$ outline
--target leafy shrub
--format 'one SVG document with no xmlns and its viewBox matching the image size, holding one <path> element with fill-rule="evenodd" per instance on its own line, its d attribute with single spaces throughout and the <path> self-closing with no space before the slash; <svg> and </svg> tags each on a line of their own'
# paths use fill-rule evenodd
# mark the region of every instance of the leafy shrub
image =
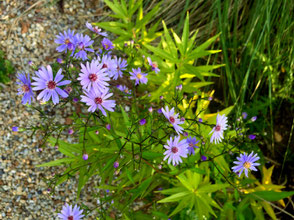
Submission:
<svg viewBox="0 0 294 220">
<path fill-rule="evenodd" d="M 278 201 L 284 206 L 283 199 L 294 194 L 294 192 L 280 191 L 284 187 L 271 184 L 269 177 L 271 170 L 263 169 L 264 178 L 260 183 L 251 172 L 264 163 L 264 159 L 255 141 L 256 135 L 250 133 L 249 126 L 257 119 L 244 113 L 236 122 L 228 117 L 234 106 L 223 109 L 216 113 L 210 113 L 208 107 L 213 97 L 213 92 L 205 93 L 200 88 L 211 83 L 204 81 L 205 77 L 217 76 L 210 72 L 221 65 L 196 66 L 196 59 L 219 51 L 206 50 L 217 36 L 198 46 L 194 43 L 196 36 L 195 32 L 190 39 L 188 15 L 185 21 L 184 31 L 181 38 L 172 31 L 173 39 L 163 21 L 164 30 L 159 44 L 155 46 L 144 40 L 145 32 L 135 42 L 128 38 L 122 45 L 124 31 L 114 29 L 120 35 L 116 45 L 106 38 L 107 34 L 90 24 L 86 25 L 93 33 L 93 38 L 68 30 L 56 36 L 57 49 L 62 55 L 54 65 L 36 69 L 32 84 L 29 75 L 19 74 L 21 92 L 24 94 L 23 103 L 29 103 L 42 114 L 42 123 L 24 128 L 33 132 L 44 131 L 42 148 L 47 141 L 66 157 L 45 163 L 38 166 L 61 166 L 66 168 L 47 180 L 52 193 L 57 186 L 71 178 L 78 177 L 77 198 L 92 176 L 98 176 L 100 181 L 93 183 L 100 193 L 92 195 L 98 199 L 97 210 L 100 218 L 107 218 L 114 212 L 117 218 L 132 219 L 150 219 L 150 216 L 160 219 L 166 219 L 172 216 L 178 219 L 204 219 L 216 217 L 236 219 L 264 218 L 263 207 L 271 218 L 277 218 L 269 202 Z M 79 105 L 83 111 L 72 112 L 72 125 L 66 125 L 53 121 L 54 117 L 35 102 L 35 98 L 43 103 L 54 104 L 54 108 L 62 108 L 64 104 Z M 79 208 L 65 205 L 59 217 L 64 219 L 71 217 L 79 218 L 83 215 Z M 116 13 L 121 20 L 131 12 L 127 10 L 126 1 L 108 3 L 114 11 L 121 5 L 123 10 Z M 77 139 L 76 143 L 69 143 L 62 140 L 62 135 L 74 135 Z M 83 204 L 84 215 L 88 215 L 91 210 Z M 140 15 L 136 24 L 144 24 Z M 128 10 L 136 11 L 132 3 Z M 139 9 L 142 1 L 137 1 Z M 98 43 L 100 48 L 92 47 Z"/>
</svg>

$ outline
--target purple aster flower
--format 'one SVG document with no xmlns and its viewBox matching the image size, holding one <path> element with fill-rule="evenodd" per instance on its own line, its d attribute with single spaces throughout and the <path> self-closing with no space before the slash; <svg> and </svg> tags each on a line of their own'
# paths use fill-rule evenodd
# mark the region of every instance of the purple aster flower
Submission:
<svg viewBox="0 0 294 220">
<path fill-rule="evenodd" d="M 148 110 L 151 114 L 153 112 L 153 108 L 151 107 L 149 107 Z"/>
<path fill-rule="evenodd" d="M 209 134 L 213 132 L 212 136 L 211 137 L 210 142 L 212 143 L 214 142 L 216 144 L 220 142 L 223 138 L 223 133 L 227 128 L 227 117 L 224 115 L 222 115 L 222 116 L 218 114 L 216 120 L 216 125 Z"/>
<path fill-rule="evenodd" d="M 113 43 L 107 38 L 103 38 L 103 40 L 101 42 L 102 45 L 105 50 L 110 50 L 114 48 Z"/>
<path fill-rule="evenodd" d="M 23 73 L 19 73 L 17 76 L 17 78 L 21 81 L 16 83 L 21 86 L 18 90 L 18 93 L 16 94 L 20 95 L 23 94 L 22 103 L 22 104 L 26 104 L 27 103 L 31 104 L 31 100 L 34 99 L 34 94 L 32 90 L 31 85 L 30 75 L 28 74 L 27 78 L 26 75 Z"/>
<path fill-rule="evenodd" d="M 246 112 L 243 112 L 242 115 L 243 119 L 246 119 L 248 115 Z"/>
<path fill-rule="evenodd" d="M 197 142 L 196 137 L 188 137 L 186 140 L 188 145 L 188 149 L 189 155 L 193 154 L 194 155 L 195 153 L 194 148 L 199 148 L 199 147 L 195 145 L 199 143 L 199 139 Z"/>
<path fill-rule="evenodd" d="M 141 125 L 145 125 L 146 123 L 146 119 L 144 118 L 140 120 L 139 123 Z"/>
<path fill-rule="evenodd" d="M 65 50 L 66 53 L 68 49 L 69 50 L 73 50 L 75 48 L 74 31 L 71 31 L 69 28 L 67 32 L 65 30 L 63 34 L 62 33 L 58 33 L 60 34 L 56 36 L 57 38 L 54 42 L 58 44 L 62 44 L 60 46 L 55 49 L 59 52 L 61 52 Z"/>
<path fill-rule="evenodd" d="M 56 61 L 61 64 L 63 63 L 63 60 L 61 58 L 57 58 Z"/>
<path fill-rule="evenodd" d="M 260 165 L 259 163 L 255 163 L 256 161 L 260 159 L 257 155 L 258 154 L 254 154 L 253 150 L 250 155 L 247 155 L 247 153 L 240 154 L 240 157 L 237 157 L 238 161 L 234 161 L 233 163 L 237 165 L 233 167 L 232 168 L 233 172 L 238 173 L 239 178 L 244 170 L 245 172 L 245 176 L 248 177 L 248 170 L 251 170 L 256 171 L 258 170 L 254 167 Z"/>
<path fill-rule="evenodd" d="M 106 100 L 114 94 L 112 93 L 108 93 L 109 89 L 107 87 L 105 90 L 101 92 L 93 89 L 88 92 L 85 91 L 85 95 L 87 96 L 81 95 L 81 101 L 86 103 L 89 107 L 90 106 L 88 109 L 89 112 L 93 112 L 97 110 L 98 109 L 101 111 L 104 116 L 107 116 L 106 112 L 104 109 L 104 108 L 109 111 L 113 112 L 114 110 L 115 105 L 116 105 L 114 100 Z"/>
<path fill-rule="evenodd" d="M 200 123 L 204 122 L 203 121 L 202 117 L 201 119 L 200 117 L 198 121 L 200 122 L 198 123 Z"/>
<path fill-rule="evenodd" d="M 61 213 L 58 213 L 58 217 L 62 220 L 78 220 L 83 219 L 81 218 L 85 216 L 83 214 L 82 216 L 83 210 L 81 209 L 76 204 L 73 209 L 72 206 L 72 205 L 65 204 L 62 209 Z"/>
<path fill-rule="evenodd" d="M 204 155 L 201 155 L 201 159 L 202 161 L 206 161 L 207 159 L 208 158 Z"/>
<path fill-rule="evenodd" d="M 110 85 L 105 81 L 109 81 L 110 79 L 105 71 L 106 71 L 106 69 L 101 67 L 104 65 L 100 64 L 97 60 L 92 60 L 91 63 L 87 62 L 86 65 L 82 64 L 81 65 L 81 73 L 79 74 L 79 78 L 76 78 L 81 81 L 81 84 L 83 88 L 89 92 L 92 88 L 95 90 L 103 92 L 108 85 Z"/>
<path fill-rule="evenodd" d="M 156 74 L 161 70 L 159 69 L 157 64 L 152 62 L 150 57 L 147 57 L 148 62 L 152 69 L 153 72 L 154 70 Z"/>
<path fill-rule="evenodd" d="M 78 49 L 78 51 L 75 55 L 74 57 L 78 59 L 79 58 L 81 58 L 83 61 L 88 59 L 86 51 L 93 52 L 95 51 L 91 48 L 89 48 L 93 43 L 94 42 L 88 35 L 76 34 L 75 37 L 75 41 L 76 49 Z"/>
<path fill-rule="evenodd" d="M 252 122 L 256 121 L 257 117 L 258 116 L 253 116 L 251 119 Z"/>
<path fill-rule="evenodd" d="M 79 99 L 75 97 L 74 99 L 73 97 L 73 102 L 77 103 L 79 100 Z"/>
<path fill-rule="evenodd" d="M 38 101 L 39 100 L 43 98 L 43 101 L 46 102 L 52 97 L 52 100 L 54 104 L 55 104 L 59 103 L 59 99 L 58 94 L 63 98 L 69 97 L 68 96 L 68 94 L 63 90 L 58 87 L 59 86 L 67 85 L 72 81 L 68 80 L 60 81 L 65 77 L 61 74 L 62 70 L 63 69 L 59 69 L 54 79 L 52 69 L 50 65 L 48 65 L 47 68 L 43 67 L 39 70 L 35 72 L 37 76 L 32 78 L 36 81 L 31 84 L 35 86 L 37 86 L 32 89 L 35 90 L 43 90 L 37 97 Z"/>
<path fill-rule="evenodd" d="M 162 111 L 164 115 L 169 121 L 173 126 L 175 130 L 178 134 L 183 132 L 184 129 L 183 128 L 178 125 L 185 123 L 178 118 L 179 113 L 175 114 L 174 109 L 173 107 L 170 111 L 167 105 L 164 110 L 164 108 L 161 108 Z"/>
<path fill-rule="evenodd" d="M 256 135 L 252 134 L 251 133 L 248 137 L 249 139 L 254 140 L 256 137 Z"/>
<path fill-rule="evenodd" d="M 69 129 L 68 131 L 68 135 L 69 133 L 70 135 L 74 133 L 74 130 L 73 129 Z"/>
<path fill-rule="evenodd" d="M 163 110 L 159 109 L 156 111 L 160 114 L 163 112 L 161 111 Z"/>
<path fill-rule="evenodd" d="M 86 22 L 86 27 L 97 34 L 102 36 L 107 37 L 108 36 L 106 32 L 101 32 L 101 29 L 96 26 L 93 27 L 91 23 Z"/>
<path fill-rule="evenodd" d="M 19 128 L 17 126 L 13 126 L 15 127 L 12 127 L 12 131 L 15 132 L 17 132 Z"/>
<path fill-rule="evenodd" d="M 123 73 L 122 71 L 126 70 L 127 65 L 127 61 L 123 59 L 115 57 L 114 59 L 115 67 L 115 71 L 114 71 L 112 76 L 114 80 L 115 78 L 115 81 L 118 77 L 122 77 Z"/>
<path fill-rule="evenodd" d="M 105 71 L 108 75 L 109 77 L 113 77 L 115 74 L 116 70 L 116 66 L 115 62 L 111 57 L 111 56 L 106 54 L 102 56 L 102 59 L 99 55 L 97 58 L 98 61 L 102 64 L 102 68 L 106 70 Z"/>
<path fill-rule="evenodd" d="M 147 77 L 146 79 L 147 74 L 141 72 L 141 69 L 139 68 L 136 69 L 132 68 L 132 71 L 134 72 L 130 72 L 131 76 L 130 77 L 131 80 L 136 80 L 135 85 L 136 85 L 140 84 L 138 83 L 147 84 L 148 80 Z"/>
<path fill-rule="evenodd" d="M 168 159 L 168 162 L 170 165 L 171 161 L 174 166 L 182 162 L 181 156 L 182 157 L 186 158 L 188 153 L 188 145 L 185 139 L 181 141 L 178 140 L 180 140 L 180 136 L 176 136 L 178 137 L 174 137 L 174 141 L 172 137 L 170 137 L 170 140 L 167 140 L 167 145 L 165 145 L 163 146 L 167 149 L 164 153 L 164 155 L 167 155 L 164 158 L 164 160 Z"/>
<path fill-rule="evenodd" d="M 88 161 L 88 154 L 83 154 L 82 159 L 86 161 L 87 159 Z"/>
<path fill-rule="evenodd" d="M 106 124 L 106 129 L 109 130 L 111 129 L 111 125 L 110 124 Z"/>
<path fill-rule="evenodd" d="M 115 161 L 113 165 L 115 167 L 113 168 L 118 168 L 119 166 L 119 162 L 117 161 Z"/>
<path fill-rule="evenodd" d="M 117 88 L 121 91 L 127 94 L 131 94 L 131 90 L 129 90 L 129 88 L 124 85 L 118 85 Z"/>
<path fill-rule="evenodd" d="M 182 89 L 182 84 L 181 84 L 175 88 L 178 90 L 181 91 Z"/>
</svg>

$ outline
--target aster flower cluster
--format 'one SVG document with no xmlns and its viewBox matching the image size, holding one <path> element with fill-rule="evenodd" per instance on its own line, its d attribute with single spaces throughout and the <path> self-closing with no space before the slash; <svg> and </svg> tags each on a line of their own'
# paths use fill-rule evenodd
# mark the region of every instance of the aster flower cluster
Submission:
<svg viewBox="0 0 294 220">
<path fill-rule="evenodd" d="M 196 145 L 200 142 L 195 138 L 197 137 L 189 137 L 180 141 L 180 136 L 176 136 L 173 140 L 172 136 L 163 147 L 167 149 L 164 153 L 165 157 L 164 156 L 164 160 L 168 160 L 168 164 L 172 163 L 174 166 L 180 164 L 178 163 L 182 163 L 182 158 L 187 158 L 189 154 L 190 155 L 194 155 L 195 153 L 195 148 L 200 148 Z"/>
<path fill-rule="evenodd" d="M 54 68 L 49 65 L 40 67 L 33 75 L 22 73 L 18 74 L 18 94 L 23 95 L 22 104 L 31 104 L 35 99 L 44 102 L 52 101 L 55 105 L 65 100 L 83 103 L 90 115 L 95 112 L 106 117 L 115 110 L 117 103 L 114 99 L 115 92 L 134 100 L 130 106 L 137 104 L 135 91 L 137 86 L 148 83 L 148 71 L 154 75 L 160 72 L 157 64 L 147 57 L 148 67 L 128 66 L 127 60 L 115 55 L 112 49 L 116 47 L 107 37 L 107 33 L 87 22 L 86 27 L 92 32 L 90 36 L 69 30 L 57 35 L 55 41 L 59 46 L 55 49 L 60 53 L 65 52 L 66 60 L 58 58 L 59 68 Z M 194 133 L 191 121 L 200 128 L 207 126 L 205 118 L 195 117 L 194 119 L 187 117 L 186 113 L 182 114 L 180 110 L 182 106 L 170 106 L 169 99 L 161 95 L 159 102 L 169 104 L 158 107 L 154 102 L 144 110 L 139 103 L 142 113 L 135 109 L 125 108 L 128 119 L 123 115 L 124 121 L 132 119 L 132 125 L 125 125 L 136 128 L 127 135 L 139 134 L 136 139 L 127 137 L 124 139 L 135 145 L 149 144 L 153 146 L 158 143 L 163 146 L 161 156 L 165 163 L 177 166 L 187 159 L 189 167 L 197 157 L 200 163 L 209 160 L 211 149 L 221 142 L 230 134 L 225 133 L 228 128 L 228 118 L 224 115 L 217 114 L 216 121 L 212 126 L 208 137 L 200 133 Z M 247 178 L 250 171 L 255 171 L 260 164 L 256 162 L 260 159 L 257 154 L 252 153 L 241 153 L 231 170 L 240 177 L 243 172 Z M 80 219 L 84 218 L 83 211 L 79 207 L 65 204 L 58 215 L 59 219 Z M 157 129 L 153 123 L 152 118 L 159 115 L 160 120 L 156 120 L 169 126 L 162 139 L 152 136 L 157 134 L 157 130 L 162 129 L 161 124 Z M 122 147 L 117 158 L 111 160 L 113 164 L 111 168 L 117 173 L 121 172 L 126 164 L 119 160 L 126 149 Z M 93 160 L 93 152 L 84 147 L 81 151 L 80 161 L 90 166 Z M 100 43 L 100 52 L 94 51 L 92 35 L 98 35 L 103 37 Z M 123 77 L 127 72 L 129 79 L 128 86 L 119 84 L 115 87 L 113 81 Z M 107 121 L 107 125 L 103 124 L 103 129 L 110 134 L 115 133 L 117 125 Z M 75 135 L 79 133 L 74 124 L 66 127 L 69 135 Z M 183 96 L 185 84 L 176 84 L 175 93 Z M 102 134 L 97 130 L 98 124 L 95 129 L 91 128 L 86 132 L 94 131 L 97 136 Z M 139 156 L 134 153 L 137 149 L 132 149 L 133 159 L 137 160 Z M 99 116 L 94 120 L 105 123 L 104 118 Z M 247 137 L 252 141 L 257 137 L 252 134 Z M 247 113 L 242 113 L 243 120 L 247 118 Z M 19 127 L 13 127 L 12 131 L 17 132 Z M 138 117 L 130 115 L 136 111 Z M 147 128 L 149 135 L 145 140 Z M 212 148 L 203 148 L 207 145 Z M 162 164 L 157 167 L 161 170 Z M 148 138 L 155 140 L 149 142 Z M 162 144 L 164 138 L 166 143 Z M 252 117 L 252 121 L 257 119 Z M 147 90 L 145 93 L 147 98 Z M 212 96 L 208 100 L 212 100 Z"/>
</svg>

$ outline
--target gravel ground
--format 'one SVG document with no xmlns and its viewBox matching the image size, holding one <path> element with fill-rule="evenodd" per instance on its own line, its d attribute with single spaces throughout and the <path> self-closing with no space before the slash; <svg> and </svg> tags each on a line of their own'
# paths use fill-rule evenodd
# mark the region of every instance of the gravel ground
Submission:
<svg viewBox="0 0 294 220">
<path fill-rule="evenodd" d="M 56 219 L 57 213 L 61 210 L 62 206 L 65 202 L 75 205 L 76 191 L 76 182 L 71 180 L 59 186 L 53 196 L 49 194 L 44 178 L 50 177 L 54 172 L 54 168 L 36 168 L 35 166 L 53 159 L 61 158 L 63 156 L 53 147 L 47 147 L 40 151 L 38 145 L 38 141 L 40 137 L 36 136 L 31 137 L 28 132 L 12 132 L 10 127 L 15 126 L 24 127 L 39 120 L 39 114 L 32 110 L 21 104 L 21 97 L 16 95 L 15 75 L 11 82 L 6 85 L 0 84 L 0 150 L 1 154 L 0 163 L 0 219 Z M 55 50 L 54 36 L 60 32 L 69 28 L 79 31 L 83 31 L 86 27 L 84 25 L 86 21 L 92 22 L 97 21 L 102 11 L 102 6 L 100 1 L 85 1 L 80 0 L 64 1 L 63 8 L 55 1 L 5 0 L 7 1 L 0 1 L 0 49 L 5 51 L 7 57 L 14 65 L 17 72 L 33 72 L 28 63 L 29 60 L 33 61 L 36 66 L 48 64 L 55 60 L 58 56 Z M 90 207 L 94 207 L 95 203 L 91 197 L 91 192 L 85 189 L 78 204 L 84 203 Z M 65 122 L 65 118 L 70 115 L 73 110 L 72 106 L 67 106 L 65 111 L 56 113 L 57 120 Z M 73 139 L 68 135 L 68 142 Z M 86 219 L 95 219 L 90 216 Z"/>
</svg>

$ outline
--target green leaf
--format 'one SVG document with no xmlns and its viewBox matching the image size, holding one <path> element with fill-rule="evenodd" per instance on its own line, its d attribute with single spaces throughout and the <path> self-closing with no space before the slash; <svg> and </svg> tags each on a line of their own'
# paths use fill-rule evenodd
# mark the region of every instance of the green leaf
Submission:
<svg viewBox="0 0 294 220">
<path fill-rule="evenodd" d="M 166 39 L 167 44 L 171 55 L 173 55 L 174 58 L 177 58 L 177 49 L 171 37 L 164 21 L 162 21 L 163 26 L 164 30 L 164 35 Z"/>
<path fill-rule="evenodd" d="M 79 171 L 79 177 L 78 186 L 77 195 L 77 199 L 79 198 L 81 190 L 85 184 L 84 178 L 87 170 L 87 166 L 84 166 L 80 168 Z"/>
<path fill-rule="evenodd" d="M 149 186 L 152 180 L 152 176 L 150 177 L 141 183 L 140 183 L 138 188 L 135 189 L 130 191 L 131 192 L 133 192 L 134 193 L 131 199 L 132 200 L 134 200 L 141 195 L 143 195 L 146 190 Z M 142 196 L 141 197 L 142 199 Z"/>
<path fill-rule="evenodd" d="M 144 18 L 142 19 L 137 23 L 136 24 L 135 28 L 138 29 L 142 29 L 144 25 L 146 25 L 149 21 L 153 19 L 154 16 L 157 12 L 159 10 L 160 4 L 157 4 L 156 6 L 152 8 L 152 10 L 142 17 Z"/>
<path fill-rule="evenodd" d="M 117 4 L 117 5 L 108 0 L 104 0 L 104 1 L 111 10 L 115 13 L 121 18 L 124 19 L 126 17 L 128 16 L 122 12 L 124 12 L 124 10 L 120 9 L 123 7 L 119 4 Z"/>
<path fill-rule="evenodd" d="M 197 71 L 202 72 L 208 72 L 214 69 L 215 69 L 225 66 L 225 64 L 222 64 L 218 65 L 210 65 L 196 66 Z"/>
<path fill-rule="evenodd" d="M 153 211 L 152 213 L 153 215 L 162 219 L 168 219 L 168 215 L 165 214 L 165 213 L 157 211 Z"/>
<path fill-rule="evenodd" d="M 159 157 L 162 157 L 162 153 L 155 152 L 149 151 L 144 151 L 142 154 L 142 156 L 143 158 L 148 160 L 152 160 Z"/>
<path fill-rule="evenodd" d="M 261 203 L 263 207 L 269 216 L 274 220 L 278 219 L 277 218 L 273 209 L 270 204 L 264 201 L 261 202 Z"/>
<path fill-rule="evenodd" d="M 171 30 L 173 34 L 174 39 L 179 50 L 182 56 L 183 54 L 184 56 L 184 51 L 182 42 L 178 35 L 172 30 Z"/>
<path fill-rule="evenodd" d="M 181 200 L 178 205 L 169 216 L 172 216 L 179 212 L 183 209 L 187 207 L 189 206 L 187 205 L 190 205 L 192 199 L 191 197 L 193 196 L 189 195 L 191 196 L 188 196 Z"/>
<path fill-rule="evenodd" d="M 116 159 L 116 157 L 113 157 L 109 160 L 108 161 L 104 167 L 103 166 L 102 172 L 103 172 L 109 168 L 114 162 Z"/>
<path fill-rule="evenodd" d="M 58 166 L 64 164 L 68 164 L 76 160 L 75 158 L 64 158 L 60 159 L 53 161 L 45 163 L 38 165 L 35 166 L 38 167 L 43 167 L 47 166 L 49 167 L 54 166 Z"/>
<path fill-rule="evenodd" d="M 192 93 L 196 91 L 196 89 L 198 89 L 205 86 L 213 84 L 213 82 L 196 82 L 194 83 L 183 83 L 184 87 L 183 85 L 183 91 L 185 92 Z"/>
<path fill-rule="evenodd" d="M 205 42 L 199 46 L 194 50 L 193 49 L 193 54 L 194 52 L 196 53 L 204 50 L 212 44 L 212 42 L 213 42 L 219 37 L 220 33 L 216 35 L 209 39 Z"/>
<path fill-rule="evenodd" d="M 202 81 L 204 81 L 204 79 L 202 75 L 201 76 L 201 72 L 197 69 L 198 68 L 194 66 L 189 64 L 185 64 L 183 65 L 184 69 L 185 72 L 182 73 L 186 73 L 193 74 L 197 77 Z"/>
<path fill-rule="evenodd" d="M 139 7 L 142 6 L 142 1 L 144 0 L 141 0 L 137 1 L 134 5 L 130 4 L 129 5 L 130 8 L 128 12 L 129 17 L 131 18 L 132 16 Z"/>
<path fill-rule="evenodd" d="M 131 121 L 130 123 L 129 118 L 123 107 L 120 105 L 120 107 L 124 121 L 125 124 L 127 128 L 131 125 Z"/>
<path fill-rule="evenodd" d="M 251 207 L 256 217 L 256 219 L 263 220 L 265 219 L 264 216 L 263 208 L 262 205 L 254 200 L 252 200 L 250 201 Z"/>
<path fill-rule="evenodd" d="M 189 54 L 187 57 L 188 60 L 192 60 L 203 57 L 209 55 L 221 52 L 221 50 L 205 50 L 203 51 L 193 51 L 190 53 Z"/>
<path fill-rule="evenodd" d="M 126 1 L 125 0 L 121 0 L 121 5 L 120 5 L 122 10 L 123 10 L 124 15 L 129 16 L 128 14 Z"/>
<path fill-rule="evenodd" d="M 269 201 L 277 201 L 293 195 L 294 195 L 294 191 L 285 191 L 281 192 L 269 191 L 259 191 L 248 194 L 247 195 L 255 199 L 261 200 L 263 199 Z"/>
<path fill-rule="evenodd" d="M 205 194 L 202 195 L 198 194 L 197 200 L 198 198 L 201 202 L 202 206 L 204 206 L 207 211 L 212 214 L 216 217 L 215 213 L 214 212 L 209 203 L 211 202 L 211 198 Z"/>
<path fill-rule="evenodd" d="M 176 59 L 171 55 L 163 50 L 156 47 L 154 47 L 150 45 L 146 44 L 147 45 L 143 45 L 149 50 L 152 51 L 156 55 L 163 58 L 167 60 L 169 60 L 175 63 L 176 63 L 179 61 Z"/>
<path fill-rule="evenodd" d="M 188 44 L 188 48 L 186 49 L 188 49 L 188 53 L 192 50 L 194 43 L 195 40 L 198 33 L 198 29 L 189 40 Z"/>
<path fill-rule="evenodd" d="M 193 191 L 194 186 L 192 184 L 186 177 L 183 172 L 182 175 L 181 173 L 178 177 L 177 175 L 177 179 L 181 182 L 184 187 L 191 191 Z"/>
<path fill-rule="evenodd" d="M 128 32 L 121 28 L 122 27 L 126 26 L 121 23 L 117 22 L 99 22 L 101 23 L 96 23 L 94 24 L 108 31 L 119 35 L 123 35 L 129 38 L 132 38 L 132 36 L 130 32 Z"/>
<path fill-rule="evenodd" d="M 202 174 L 206 174 L 206 171 L 196 167 L 195 168 L 191 168 L 190 170 L 197 173 Z"/>
<path fill-rule="evenodd" d="M 183 187 L 177 187 L 173 188 L 159 191 L 156 192 L 159 192 L 163 194 L 172 194 L 184 191 L 186 189 Z"/>
<path fill-rule="evenodd" d="M 172 195 L 168 197 L 158 201 L 158 203 L 162 203 L 173 202 L 178 202 L 181 198 L 185 197 L 190 194 L 192 193 L 188 191 L 184 191 L 184 192 L 177 193 Z"/>
<path fill-rule="evenodd" d="M 190 171 L 192 170 L 187 170 L 185 173 L 187 177 L 188 181 L 193 189 L 197 189 L 198 186 L 201 180 L 201 175 L 200 175 L 197 173 Z"/>
<path fill-rule="evenodd" d="M 127 176 L 131 182 L 135 185 L 134 178 L 133 180 L 132 174 L 126 167 L 126 172 Z"/>
<path fill-rule="evenodd" d="M 73 153 L 81 154 L 82 152 L 82 144 L 71 144 L 61 140 L 58 140 L 58 143 L 57 140 L 57 139 L 53 137 L 49 137 L 48 140 L 50 144 L 54 146 L 57 143 L 59 144 L 58 150 L 65 155 L 71 157 L 75 157 L 75 155 Z"/>
<path fill-rule="evenodd" d="M 186 53 L 187 49 L 188 40 L 189 36 L 189 12 L 187 12 L 187 15 L 185 20 L 183 32 L 182 39 L 184 53 Z"/>
<path fill-rule="evenodd" d="M 212 184 L 214 185 L 207 184 L 209 185 L 205 185 L 199 188 L 198 191 L 200 193 L 211 193 L 227 187 L 230 185 L 228 184 Z"/>
</svg>

